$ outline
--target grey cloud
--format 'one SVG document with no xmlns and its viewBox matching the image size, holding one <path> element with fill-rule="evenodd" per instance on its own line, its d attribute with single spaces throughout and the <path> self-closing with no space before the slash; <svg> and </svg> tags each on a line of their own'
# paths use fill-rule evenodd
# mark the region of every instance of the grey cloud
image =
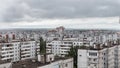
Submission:
<svg viewBox="0 0 120 68">
<path fill-rule="evenodd" d="M 9 8 L 5 9 L 5 13 L 1 15 L 3 16 L 1 17 L 0 21 L 8 22 L 21 21 L 31 21 L 39 19 L 49 19 L 58 18 L 56 19 L 63 18 L 75 18 L 92 17 L 108 17 L 119 16 L 120 14 L 120 2 L 119 0 L 113 1 L 115 0 L 19 0 L 18 2 L 14 2 L 12 6 L 8 6 L 8 7 Z"/>
</svg>

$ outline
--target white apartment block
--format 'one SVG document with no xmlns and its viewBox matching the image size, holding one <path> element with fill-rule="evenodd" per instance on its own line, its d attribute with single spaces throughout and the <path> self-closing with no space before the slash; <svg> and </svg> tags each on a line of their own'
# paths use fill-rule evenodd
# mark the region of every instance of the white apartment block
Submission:
<svg viewBox="0 0 120 68">
<path fill-rule="evenodd" d="M 54 53 L 52 54 L 60 56 L 64 56 L 69 53 L 67 52 L 69 51 L 71 46 L 72 46 L 72 42 L 66 41 L 68 42 L 62 41 L 53 41 L 49 43 L 47 43 L 46 50 L 47 53 Z"/>
<path fill-rule="evenodd" d="M 71 46 L 80 46 L 84 44 L 82 42 L 74 41 L 51 41 L 53 42 L 48 42 L 46 46 L 46 52 L 49 53 L 53 53 L 54 55 L 63 56 L 67 55 L 69 50 L 70 50 Z"/>
<path fill-rule="evenodd" d="M 119 68 L 120 66 L 120 46 L 118 45 L 116 45 L 111 47 L 101 49 L 99 50 L 92 50 L 82 49 L 78 49 L 78 64 L 77 62 L 78 68 Z"/>
<path fill-rule="evenodd" d="M 119 68 L 120 64 L 120 57 L 119 59 L 120 55 L 120 51 L 119 53 L 120 49 L 120 46 L 118 45 L 119 46 L 115 46 L 108 48 L 103 49 L 99 51 L 99 67 L 102 68 L 107 68 L 105 67 L 110 68 Z"/>
<path fill-rule="evenodd" d="M 36 50 L 36 45 L 35 41 L 24 41 L 26 42 L 21 42 L 20 45 L 20 52 L 21 60 L 29 59 L 34 58 L 35 58 Z"/>
<path fill-rule="evenodd" d="M 0 51 L 1 53 L 0 54 L 1 58 L 0 59 L 3 60 L 15 62 L 16 61 L 28 59 L 33 58 L 35 58 L 36 54 L 40 51 L 38 50 L 39 48 L 39 43 L 35 44 L 37 43 L 34 41 L 13 41 L 15 42 L 11 42 L 1 43 L 0 46 Z"/>
<path fill-rule="evenodd" d="M 79 49 L 78 52 L 78 65 L 77 63 L 78 67 L 79 68 L 97 68 L 98 64 L 98 51 L 90 50 L 85 50 Z"/>
<path fill-rule="evenodd" d="M 14 61 L 16 61 L 20 60 L 20 49 L 19 45 L 20 47 L 20 42 L 14 42 L 12 43 L 1 43 L 0 45 L 0 49 L 1 55 L 0 53 L 1 57 L 1 60 Z"/>
</svg>

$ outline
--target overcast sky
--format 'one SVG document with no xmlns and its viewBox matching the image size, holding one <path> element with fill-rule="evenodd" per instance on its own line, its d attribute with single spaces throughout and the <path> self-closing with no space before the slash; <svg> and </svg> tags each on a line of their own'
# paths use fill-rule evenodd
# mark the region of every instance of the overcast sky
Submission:
<svg viewBox="0 0 120 68">
<path fill-rule="evenodd" d="M 0 0 L 0 27 L 1 29 L 8 28 L 54 28 L 58 26 L 63 26 L 67 28 L 85 29 L 93 28 L 108 29 L 120 29 L 119 19 L 120 13 L 120 0 Z"/>
</svg>

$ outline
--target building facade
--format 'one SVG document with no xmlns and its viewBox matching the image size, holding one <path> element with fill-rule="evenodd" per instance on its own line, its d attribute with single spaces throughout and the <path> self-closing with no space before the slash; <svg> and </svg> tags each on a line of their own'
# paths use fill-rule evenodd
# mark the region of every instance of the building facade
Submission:
<svg viewBox="0 0 120 68">
<path fill-rule="evenodd" d="M 119 68 L 120 66 L 120 57 L 119 59 L 120 55 L 120 45 L 116 45 L 114 46 L 105 48 L 98 50 L 93 50 L 95 49 L 91 50 L 83 49 L 78 49 L 78 61 L 76 62 L 78 62 L 77 66 L 78 64 L 78 68 Z"/>
<path fill-rule="evenodd" d="M 35 58 L 36 54 L 38 54 L 39 50 L 39 44 L 35 44 L 37 43 L 34 41 L 13 41 L 15 42 L 11 42 L 1 43 L 0 46 L 0 50 L 1 54 L 0 52 L 1 58 L 0 59 L 3 60 L 15 62 L 21 60 L 30 59 L 31 58 Z"/>
</svg>

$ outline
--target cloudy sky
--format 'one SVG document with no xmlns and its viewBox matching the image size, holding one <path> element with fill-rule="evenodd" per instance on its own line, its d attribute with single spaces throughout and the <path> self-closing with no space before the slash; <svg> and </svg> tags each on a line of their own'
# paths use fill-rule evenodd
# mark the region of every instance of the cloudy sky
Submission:
<svg viewBox="0 0 120 68">
<path fill-rule="evenodd" d="M 120 13 L 120 0 L 0 0 L 0 29 L 13 28 L 54 28 L 58 26 L 63 26 L 67 28 L 85 29 L 90 29 L 94 28 L 101 29 L 120 29 L 119 19 Z"/>
</svg>

